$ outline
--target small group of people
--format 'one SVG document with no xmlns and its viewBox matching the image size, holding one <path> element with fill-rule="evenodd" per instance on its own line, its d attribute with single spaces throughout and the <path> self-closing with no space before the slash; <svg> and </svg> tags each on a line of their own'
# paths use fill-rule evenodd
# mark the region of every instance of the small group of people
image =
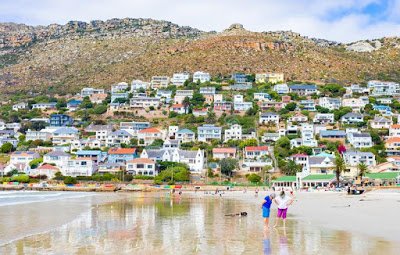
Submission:
<svg viewBox="0 0 400 255">
<path fill-rule="evenodd" d="M 264 220 L 265 228 L 269 229 L 269 220 L 271 207 L 274 202 L 277 206 L 278 211 L 277 214 L 277 219 L 275 222 L 274 227 L 277 227 L 279 220 L 281 220 L 283 224 L 284 228 L 285 227 L 288 207 L 294 202 L 294 196 L 291 194 L 287 194 L 287 192 L 283 190 L 279 193 L 278 197 L 275 193 L 272 193 L 264 198 L 264 200 L 262 204 L 262 213 Z"/>
</svg>

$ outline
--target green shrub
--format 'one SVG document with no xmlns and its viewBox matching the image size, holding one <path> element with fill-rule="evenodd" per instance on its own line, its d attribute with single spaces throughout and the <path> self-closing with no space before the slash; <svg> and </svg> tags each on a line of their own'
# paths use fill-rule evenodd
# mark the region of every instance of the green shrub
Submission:
<svg viewBox="0 0 400 255">
<path fill-rule="evenodd" d="M 28 183 L 30 179 L 28 175 L 24 174 L 23 175 L 19 175 L 11 177 L 11 181 L 19 182 L 24 183 Z"/>
<path fill-rule="evenodd" d="M 73 177 L 69 176 L 66 176 L 64 179 L 64 184 L 75 184 L 77 183 L 77 179 Z"/>
</svg>

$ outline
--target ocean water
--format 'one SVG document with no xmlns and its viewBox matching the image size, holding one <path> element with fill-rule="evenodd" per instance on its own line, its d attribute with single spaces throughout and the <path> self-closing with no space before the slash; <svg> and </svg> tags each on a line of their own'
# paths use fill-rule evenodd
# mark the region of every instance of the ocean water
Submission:
<svg viewBox="0 0 400 255">
<path fill-rule="evenodd" d="M 0 254 L 219 254 L 377 254 L 398 254 L 398 244 L 380 239 L 344 231 L 336 231 L 315 226 L 289 217 L 286 228 L 280 227 L 265 232 L 263 226 L 260 205 L 247 203 L 243 201 L 210 195 L 205 197 L 184 194 L 182 198 L 169 196 L 165 193 L 151 194 L 127 193 L 123 194 L 99 194 L 77 198 L 63 198 L 64 194 L 59 195 L 63 199 L 51 200 L 47 202 L 3 206 L 1 210 L 8 207 L 10 213 L 15 213 L 28 206 L 39 210 L 9 220 L 8 228 L 16 227 L 23 231 L 25 235 L 0 245 Z M 67 215 L 71 215 L 67 221 L 41 231 L 37 231 L 36 217 L 45 225 L 39 215 L 45 219 L 53 215 L 60 220 Z M 238 213 L 243 211 L 248 213 L 248 217 L 226 216 L 227 214 Z M 21 217 L 31 217 L 31 220 L 21 226 Z M 3 229 L 4 218 L 0 217 L 0 233 L 7 230 Z M 72 203 L 74 209 L 78 207 L 83 210 L 68 211 Z M 28 235 L 24 231 L 28 229 L 32 232 Z"/>
</svg>

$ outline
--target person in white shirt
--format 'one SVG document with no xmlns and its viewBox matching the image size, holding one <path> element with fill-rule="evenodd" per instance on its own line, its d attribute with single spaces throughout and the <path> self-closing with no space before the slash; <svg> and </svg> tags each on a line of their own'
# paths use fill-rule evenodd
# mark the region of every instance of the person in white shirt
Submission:
<svg viewBox="0 0 400 255">
<path fill-rule="evenodd" d="M 289 206 L 293 203 L 293 201 L 292 197 L 287 194 L 286 194 L 284 190 L 282 190 L 279 196 L 277 196 L 274 200 L 275 204 L 276 204 L 278 209 L 277 218 L 276 222 L 274 226 L 275 227 L 278 225 L 279 219 L 282 219 L 284 228 L 285 226 L 285 225 L 287 214 L 287 210 Z"/>
</svg>

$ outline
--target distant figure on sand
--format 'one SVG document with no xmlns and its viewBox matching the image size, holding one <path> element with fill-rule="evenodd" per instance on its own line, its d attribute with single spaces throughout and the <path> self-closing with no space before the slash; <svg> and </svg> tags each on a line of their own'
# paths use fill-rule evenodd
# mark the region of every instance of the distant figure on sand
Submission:
<svg viewBox="0 0 400 255">
<path fill-rule="evenodd" d="M 276 196 L 275 193 L 271 193 L 270 195 L 265 197 L 262 206 L 262 213 L 264 220 L 265 228 L 269 228 L 269 224 L 270 208 L 275 197 Z"/>
<path fill-rule="evenodd" d="M 277 219 L 274 225 L 275 228 L 278 225 L 279 219 L 282 219 L 284 228 L 285 226 L 285 225 L 287 214 L 288 207 L 293 203 L 293 198 L 286 194 L 284 190 L 282 190 L 279 196 L 277 196 L 274 200 L 274 201 L 277 205 L 278 208 Z"/>
</svg>

